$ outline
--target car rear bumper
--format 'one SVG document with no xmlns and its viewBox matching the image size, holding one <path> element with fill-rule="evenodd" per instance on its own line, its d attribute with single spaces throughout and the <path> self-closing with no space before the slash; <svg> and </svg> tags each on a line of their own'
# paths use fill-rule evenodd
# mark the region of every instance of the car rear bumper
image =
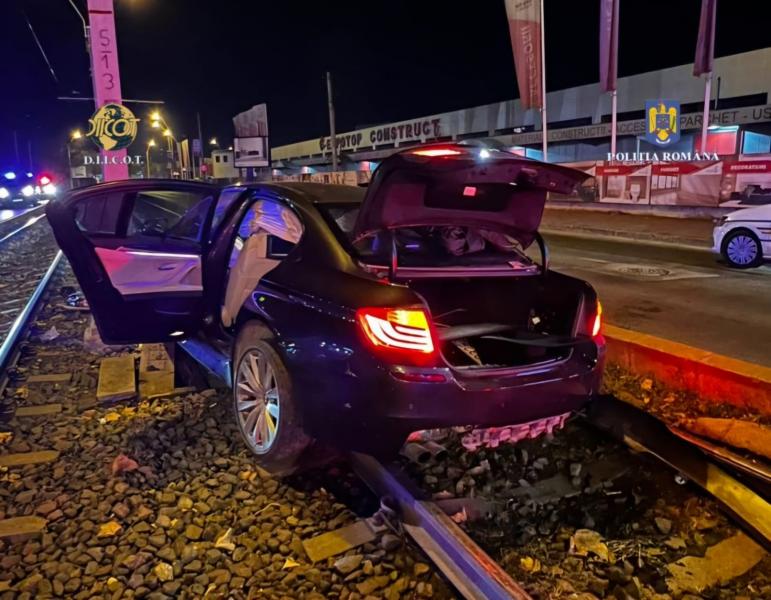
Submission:
<svg viewBox="0 0 771 600">
<path fill-rule="evenodd" d="M 380 366 L 371 372 L 350 370 L 345 374 L 328 373 L 319 377 L 308 378 L 299 373 L 293 374 L 296 393 L 301 394 L 306 426 L 314 437 L 347 448 L 368 452 L 394 452 L 411 432 L 424 429 L 469 425 L 483 427 L 519 424 L 576 410 L 584 406 L 599 389 L 604 362 L 604 344 L 594 346 L 594 355 L 573 356 L 560 364 L 500 372 L 496 375 L 469 377 L 449 368 L 431 369 Z M 423 377 L 430 377 L 438 381 L 418 381 Z"/>
</svg>

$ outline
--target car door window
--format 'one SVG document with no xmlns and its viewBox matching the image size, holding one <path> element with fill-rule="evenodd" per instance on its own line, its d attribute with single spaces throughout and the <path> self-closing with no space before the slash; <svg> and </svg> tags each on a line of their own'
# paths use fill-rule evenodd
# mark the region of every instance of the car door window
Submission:
<svg viewBox="0 0 771 600">
<path fill-rule="evenodd" d="M 178 190 L 150 190 L 136 193 L 128 222 L 126 238 L 159 237 L 200 243 L 207 218 L 213 199 L 213 195 L 196 191 Z"/>
<path fill-rule="evenodd" d="M 302 224 L 297 215 L 287 206 L 281 202 L 257 198 L 243 216 L 234 239 L 228 263 L 227 280 L 222 308 L 222 322 L 227 327 L 232 325 L 245 300 L 259 284 L 262 278 L 279 264 L 299 241 L 303 232 Z"/>
<path fill-rule="evenodd" d="M 109 193 L 78 202 L 75 207 L 75 222 L 78 228 L 85 234 L 98 236 L 103 235 L 112 236 L 116 235 L 118 229 L 123 197 L 123 193 Z"/>
<path fill-rule="evenodd" d="M 219 196 L 213 212 L 212 222 L 209 236 L 210 240 L 213 240 L 219 226 L 223 221 L 228 210 L 241 195 L 246 188 L 240 187 L 228 188 L 222 191 Z"/>
</svg>

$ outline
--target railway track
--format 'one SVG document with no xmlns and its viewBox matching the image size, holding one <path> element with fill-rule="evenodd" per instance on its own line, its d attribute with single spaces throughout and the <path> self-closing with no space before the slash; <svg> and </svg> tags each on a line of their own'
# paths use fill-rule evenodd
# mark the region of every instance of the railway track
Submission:
<svg viewBox="0 0 771 600">
<path fill-rule="evenodd" d="M 459 595 L 466 598 L 679 598 L 697 592 L 677 561 L 698 571 L 697 560 L 727 541 L 751 554 L 771 540 L 769 505 L 752 489 L 766 490 L 768 472 L 756 464 L 741 469 L 746 485 L 727 471 L 742 462 L 719 448 L 700 447 L 652 418 L 609 399 L 601 399 L 584 419 L 570 421 L 565 429 L 515 444 L 466 449 L 460 431 L 440 432 L 424 463 L 401 461 L 384 465 L 369 456 L 354 454 L 349 461 L 356 474 L 387 507 L 393 529 L 410 536 Z M 68 521 L 87 513 L 88 537 L 47 554 L 48 561 L 71 565 L 76 571 L 35 580 L 33 570 L 9 561 L 2 565 L 12 577 L 0 577 L 0 593 L 27 590 L 68 597 L 177 596 L 180 589 L 190 597 L 218 597 L 219 590 L 235 588 L 230 597 L 246 597 L 249 585 L 277 585 L 255 565 L 248 569 L 226 557 L 202 566 L 182 546 L 198 543 L 185 537 L 200 515 L 180 517 L 185 526 L 172 545 L 153 549 L 167 557 L 172 579 L 160 576 L 141 546 L 125 551 L 115 534 L 99 545 L 88 542 L 108 523 L 139 529 L 144 521 L 134 519 L 137 507 L 115 495 L 115 476 L 98 480 L 112 503 L 83 501 L 84 489 L 60 470 L 70 469 L 86 478 L 99 464 L 91 450 L 106 447 L 116 453 L 116 438 L 146 471 L 126 474 L 135 498 L 152 489 L 153 517 L 170 513 L 161 494 L 171 494 L 175 507 L 201 489 L 196 474 L 210 462 L 237 463 L 238 481 L 249 483 L 249 458 L 222 433 L 203 443 L 192 442 L 221 418 L 212 393 L 184 398 L 191 410 L 177 399 L 125 409 L 82 406 L 77 399 L 94 393 L 97 357 L 83 359 L 82 334 L 87 314 L 64 311 L 65 295 L 74 283 L 46 231 L 31 224 L 0 243 L 0 265 L 15 266 L 11 253 L 29 260 L 26 276 L 5 291 L 27 299 L 12 312 L 0 352 L 3 381 L 0 391 L 13 399 L 13 407 L 66 415 L 86 433 L 68 424 L 65 436 L 46 440 L 59 425 L 24 422 L 14 430 L 16 449 L 45 447 L 59 456 L 79 446 L 65 437 L 91 439 L 114 419 L 124 428 L 105 441 L 89 443 L 52 477 L 45 472 L 58 467 L 44 464 L 25 466 L 21 480 L 4 475 L 5 493 L 0 492 L 0 518 L 42 514 L 47 533 L 32 551 L 46 555 L 45 546 L 72 534 Z M 435 573 L 424 581 L 381 575 L 393 566 L 367 545 L 360 553 L 373 570 L 348 581 L 333 570 L 328 581 L 315 582 L 304 576 L 288 582 L 289 590 L 344 598 L 363 591 L 358 585 L 384 577 L 371 591 L 389 597 L 445 597 L 452 593 Z M 763 554 L 742 574 L 713 582 L 705 597 L 771 597 L 771 561 Z M 293 508 L 270 521 L 273 526 L 296 514 L 303 516 L 308 499 L 286 490 Z M 263 534 L 248 555 L 273 551 L 285 561 L 295 555 L 269 545 Z M 42 503 L 32 510 L 2 500 L 29 496 L 31 491 Z M 65 496 L 75 496 L 85 508 L 67 511 Z M 299 535 L 313 535 L 315 525 L 286 537 L 286 548 Z M 418 564 L 420 557 L 406 547 L 403 564 Z M 241 514 L 223 504 L 218 509 L 238 520 Z M 60 494 L 38 489 L 35 477 Z M 184 425 L 188 409 L 194 413 L 190 431 Z M 57 328 L 57 338 L 43 339 L 51 326 Z M 70 372 L 69 380 L 55 380 L 60 371 Z M 119 556 L 103 558 L 112 544 Z M 266 574 L 287 569 L 268 564 Z M 187 478 L 184 486 L 176 487 L 175 477 Z M 0 540 L 0 555 L 12 547 Z M 188 451 L 194 458 L 179 466 Z M 274 492 L 287 486 L 266 484 Z M 209 480 L 222 474 L 212 468 Z M 740 528 L 756 540 L 745 540 Z M 136 416 L 143 427 L 129 423 Z M 54 283 L 63 284 L 57 297 Z M 175 535 L 167 528 L 164 540 Z"/>
<path fill-rule="evenodd" d="M 462 432 L 431 432 L 432 448 L 422 453 L 412 447 L 406 454 L 412 458 L 388 466 L 391 481 L 407 480 L 413 496 L 403 502 L 406 519 L 415 519 L 413 504 L 417 502 L 423 511 L 443 511 L 513 580 L 534 597 L 604 597 L 625 598 L 656 597 L 761 598 L 771 597 L 771 561 L 765 551 L 771 549 L 771 504 L 754 490 L 769 482 L 762 476 L 742 481 L 715 462 L 694 443 L 670 432 L 662 422 L 612 398 L 599 398 L 584 417 L 569 420 L 564 429 L 512 444 L 475 447 L 474 437 Z M 732 567 L 726 555 L 721 565 L 707 559 L 722 552 L 747 558 Z M 380 493 L 386 493 L 382 478 L 369 475 L 362 473 Z M 466 598 L 521 597 L 511 592 L 507 595 L 465 594 Z"/>
</svg>

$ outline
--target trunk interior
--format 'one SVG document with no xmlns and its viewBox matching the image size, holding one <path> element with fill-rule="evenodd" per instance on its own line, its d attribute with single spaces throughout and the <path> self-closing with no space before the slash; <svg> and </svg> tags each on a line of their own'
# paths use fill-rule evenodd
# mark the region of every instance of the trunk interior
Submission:
<svg viewBox="0 0 771 600">
<path fill-rule="evenodd" d="M 408 286 L 423 297 L 431 312 L 444 359 L 452 367 L 468 371 L 522 366 L 562 360 L 570 356 L 574 344 L 573 332 L 583 293 L 583 286 L 580 281 L 550 273 L 547 277 L 537 276 L 487 278 L 474 278 L 471 282 L 464 278 L 412 280 Z"/>
</svg>

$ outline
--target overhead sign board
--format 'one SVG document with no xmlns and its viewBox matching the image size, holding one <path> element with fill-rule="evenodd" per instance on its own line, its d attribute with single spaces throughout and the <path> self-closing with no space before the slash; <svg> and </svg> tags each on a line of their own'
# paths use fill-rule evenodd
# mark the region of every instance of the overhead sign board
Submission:
<svg viewBox="0 0 771 600">
<path fill-rule="evenodd" d="M 268 157 L 266 137 L 257 136 L 255 137 L 238 137 L 234 138 L 234 166 L 239 168 L 256 167 L 264 167 L 269 166 L 270 162 Z"/>
<path fill-rule="evenodd" d="M 234 166 L 242 168 L 255 167 L 266 167 L 270 165 L 269 143 L 267 113 L 267 105 L 263 103 L 255 106 L 235 116 L 233 120 L 236 134 L 234 141 Z"/>
</svg>

